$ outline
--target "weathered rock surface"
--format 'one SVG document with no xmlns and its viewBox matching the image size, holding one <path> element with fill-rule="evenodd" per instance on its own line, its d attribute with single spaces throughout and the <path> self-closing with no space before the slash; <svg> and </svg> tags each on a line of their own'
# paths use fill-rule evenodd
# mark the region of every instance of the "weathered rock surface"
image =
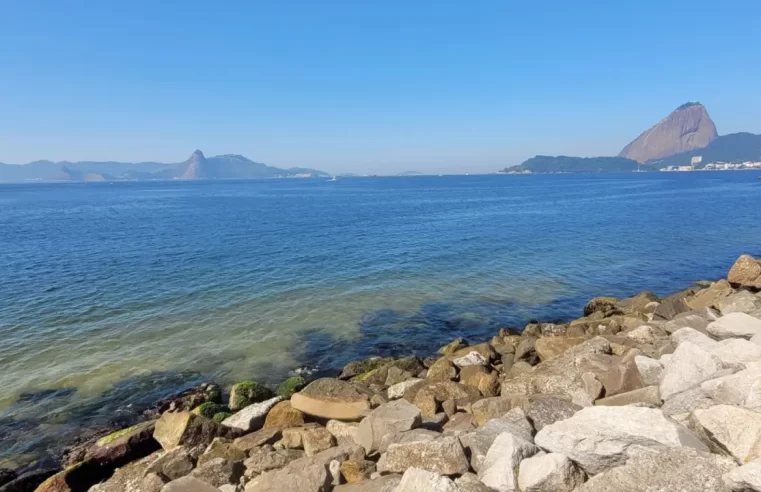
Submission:
<svg viewBox="0 0 761 492">
<path fill-rule="evenodd" d="M 190 447 L 201 446 L 206 447 L 216 437 L 227 437 L 232 433 L 224 427 L 206 418 L 185 411 L 176 413 L 170 412 L 164 413 L 156 423 L 153 437 L 167 451 L 181 445 Z"/>
<path fill-rule="evenodd" d="M 414 405 L 405 400 L 401 399 L 379 406 L 360 422 L 356 435 L 356 443 L 364 447 L 367 455 L 378 449 L 382 438 L 386 435 L 411 430 L 421 425 L 422 419 L 420 410 Z"/>
<path fill-rule="evenodd" d="M 233 462 L 241 462 L 246 459 L 246 452 L 241 450 L 233 445 L 229 440 L 220 438 L 215 438 L 212 442 L 206 449 L 202 455 L 198 457 L 197 466 L 201 466 L 207 462 L 217 458 L 221 458 Z"/>
<path fill-rule="evenodd" d="M 688 390 L 713 377 L 724 367 L 721 361 L 692 342 L 683 342 L 678 347 L 665 365 L 660 384 L 660 396 L 665 400 L 678 393 Z"/>
<path fill-rule="evenodd" d="M 567 456 L 556 453 L 550 453 L 532 456 L 520 462 L 518 481 L 519 489 L 523 492 L 571 492 L 578 486 L 584 483 L 585 475 Z"/>
<path fill-rule="evenodd" d="M 312 382 L 300 392 L 293 395 L 291 399 L 292 407 L 306 414 L 328 419 L 345 420 L 360 420 L 370 409 L 369 399 L 367 394 L 361 392 L 351 384 L 337 379 L 323 378 Z"/>
<path fill-rule="evenodd" d="M 411 442 L 430 441 L 439 438 L 441 434 L 435 431 L 419 428 L 408 431 L 386 434 L 381 440 L 378 449 L 379 453 L 384 453 L 391 444 L 407 443 Z"/>
<path fill-rule="evenodd" d="M 401 480 L 401 476 L 396 474 L 392 474 L 390 475 L 385 475 L 372 480 L 365 480 L 361 482 L 353 484 L 345 484 L 334 487 L 333 492 L 397 492 L 397 488 Z"/>
<path fill-rule="evenodd" d="M 565 400 L 552 396 L 537 396 L 532 398 L 526 410 L 526 414 L 537 432 L 546 426 L 561 420 L 567 419 L 583 408 Z"/>
<path fill-rule="evenodd" d="M 247 476 L 254 476 L 272 470 L 282 468 L 292 461 L 303 458 L 305 455 L 304 451 L 291 449 L 274 449 L 272 446 L 266 445 L 261 447 L 253 448 L 248 459 L 243 462 Z"/>
<path fill-rule="evenodd" d="M 729 271 L 727 279 L 730 284 L 740 287 L 755 289 L 761 289 L 761 263 L 749 255 L 741 255 L 736 261 Z"/>
<path fill-rule="evenodd" d="M 636 355 L 634 359 L 635 363 L 644 383 L 646 386 L 659 385 L 661 376 L 663 370 L 663 366 L 661 362 L 652 358 L 640 355 Z"/>
<path fill-rule="evenodd" d="M 505 396 L 484 398 L 473 403 L 471 407 L 471 411 L 478 425 L 483 425 L 490 420 L 501 417 L 513 408 L 524 406 L 528 404 L 528 398 L 523 395 L 512 396 L 509 395 Z"/>
<path fill-rule="evenodd" d="M 548 337 L 538 339 L 535 344 L 535 351 L 541 361 L 546 361 L 563 354 L 568 349 L 584 342 L 587 339 L 583 337 Z"/>
<path fill-rule="evenodd" d="M 299 426 L 304 424 L 304 414 L 298 410 L 294 409 L 289 401 L 280 401 L 272 407 L 268 413 L 267 413 L 263 428 L 281 428 Z"/>
<path fill-rule="evenodd" d="M 193 477 L 183 477 L 166 484 L 161 490 L 161 492 L 219 492 L 219 489 L 203 481 Z"/>
<path fill-rule="evenodd" d="M 718 405 L 710 408 L 695 410 L 690 418 L 691 426 L 715 452 L 728 454 L 740 464 L 744 464 L 761 457 L 761 414 L 750 410 L 728 405 Z"/>
<path fill-rule="evenodd" d="M 387 396 L 390 400 L 402 398 L 405 392 L 412 387 L 417 384 L 423 381 L 422 379 L 414 378 L 401 382 L 400 382 L 390 386 L 387 390 Z"/>
<path fill-rule="evenodd" d="M 326 424 L 326 429 L 335 437 L 336 441 L 339 445 L 344 444 L 355 444 L 356 440 L 356 436 L 359 424 L 355 422 L 344 422 L 336 420 L 329 420 Z"/>
<path fill-rule="evenodd" d="M 500 492 L 511 492 L 517 489 L 517 480 L 516 471 L 522 460 L 538 453 L 540 449 L 531 442 L 523 439 L 510 432 L 504 432 L 497 436 L 486 455 L 478 473 L 479 479 L 486 485 Z"/>
<path fill-rule="evenodd" d="M 564 454 L 577 463 L 590 475 L 601 473 L 611 468 L 625 464 L 628 459 L 643 452 L 664 450 L 675 447 L 688 447 L 707 452 L 707 447 L 693 434 L 686 428 L 668 419 L 657 409 L 630 407 L 592 407 L 583 409 L 569 419 L 557 422 L 543 428 L 535 437 L 536 444 L 549 451 Z"/>
<path fill-rule="evenodd" d="M 249 452 L 252 448 L 268 444 L 272 444 L 281 438 L 283 432 L 278 428 L 270 428 L 268 429 L 263 429 L 246 435 L 236 439 L 233 441 L 233 445 L 237 448 L 245 452 Z"/>
<path fill-rule="evenodd" d="M 418 468 L 443 475 L 455 475 L 465 473 L 469 468 L 469 464 L 462 446 L 457 437 L 444 437 L 430 441 L 420 441 L 405 443 L 390 444 L 378 464 L 378 471 L 402 473 L 409 468 Z"/>
<path fill-rule="evenodd" d="M 480 399 L 481 395 L 477 389 L 472 387 L 449 381 L 442 381 L 426 384 L 419 389 L 416 394 L 413 403 L 420 409 L 422 416 L 429 417 L 436 414 L 444 401 L 451 400 L 457 405 L 468 405 Z"/>
<path fill-rule="evenodd" d="M 284 491 L 295 492 L 323 492 L 332 489 L 333 478 L 330 468 L 330 464 L 335 461 L 339 463 L 351 459 L 364 459 L 364 453 L 361 447 L 356 445 L 345 445 L 328 449 L 311 457 L 306 457 L 292 461 L 283 468 L 263 473 L 249 482 L 244 489 L 249 492 L 280 492 Z"/>
<path fill-rule="evenodd" d="M 451 479 L 442 476 L 438 474 L 424 469 L 414 468 L 409 468 L 404 474 L 395 492 L 461 492 Z"/>
<path fill-rule="evenodd" d="M 757 459 L 750 462 L 728 472 L 722 477 L 724 484 L 733 492 L 757 492 L 761 491 L 761 459 Z"/>
<path fill-rule="evenodd" d="M 750 339 L 761 332 L 761 320 L 742 312 L 734 312 L 721 317 L 707 326 L 707 332 L 715 337 L 719 339 L 738 338 Z"/>
<path fill-rule="evenodd" d="M 740 291 L 719 300 L 717 304 L 720 311 L 723 315 L 734 313 L 752 313 L 761 307 L 761 299 L 750 292 L 746 291 Z"/>
<path fill-rule="evenodd" d="M 746 405 L 747 401 L 752 395 L 753 387 L 761 378 L 761 367 L 752 367 L 733 374 L 720 377 L 704 382 L 700 386 L 706 395 L 716 402 L 731 405 L 742 406 Z"/>
<path fill-rule="evenodd" d="M 601 406 L 623 406 L 635 404 L 644 404 L 652 406 L 660 406 L 661 402 L 659 390 L 658 386 L 654 385 L 623 393 L 597 400 L 594 405 Z"/>
<path fill-rule="evenodd" d="M 591 396 L 582 380 L 581 375 L 588 371 L 589 360 L 598 354 L 611 354 L 610 343 L 603 338 L 597 337 L 569 349 L 562 355 L 542 363 L 528 371 L 517 376 L 503 381 L 501 389 L 501 395 L 532 395 L 537 394 L 556 395 L 569 400 L 576 404 L 583 406 L 589 406 L 593 404 L 597 395 Z"/>
<path fill-rule="evenodd" d="M 487 454 L 498 435 L 505 433 L 509 433 L 514 435 L 524 441 L 534 442 L 530 431 L 518 423 L 509 421 L 505 419 L 495 419 L 489 421 L 487 424 L 473 431 L 461 435 L 460 440 L 467 453 L 470 458 L 470 464 L 474 471 L 478 472 L 482 467 Z"/>
<path fill-rule="evenodd" d="M 190 476 L 198 479 L 215 487 L 219 487 L 228 484 L 237 484 L 243 475 L 245 469 L 242 462 L 234 462 L 226 460 L 222 458 L 215 458 L 199 466 L 191 472 Z"/>
<path fill-rule="evenodd" d="M 725 365 L 744 364 L 750 362 L 756 362 L 761 361 L 761 345 L 744 339 L 733 338 L 720 341 L 709 353 L 723 362 Z"/>
<path fill-rule="evenodd" d="M 245 433 L 251 432 L 260 429 L 264 425 L 267 414 L 278 402 L 282 401 L 282 397 L 277 396 L 273 398 L 246 406 L 233 415 L 222 421 L 222 425 L 226 427 L 233 428 Z"/>
<path fill-rule="evenodd" d="M 737 466 L 729 458 L 685 448 L 672 448 L 656 453 L 643 453 L 632 457 L 625 465 L 617 467 L 594 477 L 576 490 L 580 492 L 724 492 L 721 476 Z"/>
</svg>

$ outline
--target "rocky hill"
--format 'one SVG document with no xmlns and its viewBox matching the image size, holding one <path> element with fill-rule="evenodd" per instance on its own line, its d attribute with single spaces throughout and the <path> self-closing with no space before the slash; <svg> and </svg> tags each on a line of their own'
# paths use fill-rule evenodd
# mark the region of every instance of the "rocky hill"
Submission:
<svg viewBox="0 0 761 492">
<path fill-rule="evenodd" d="M 640 162 L 664 158 L 672 155 L 705 147 L 718 137 L 716 128 L 705 107 L 699 103 L 687 103 L 678 108 L 665 118 L 630 143 L 619 153 L 619 157 L 628 158 Z"/>
</svg>

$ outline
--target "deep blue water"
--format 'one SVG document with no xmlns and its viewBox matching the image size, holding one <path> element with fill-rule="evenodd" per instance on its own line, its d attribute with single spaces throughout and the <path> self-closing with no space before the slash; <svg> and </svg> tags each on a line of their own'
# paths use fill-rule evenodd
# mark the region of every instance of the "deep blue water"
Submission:
<svg viewBox="0 0 761 492">
<path fill-rule="evenodd" d="M 503 326 L 521 326 L 531 319 L 570 319 L 579 316 L 588 298 L 603 294 L 628 296 L 646 288 L 662 295 L 685 287 L 697 280 L 722 277 L 739 253 L 761 254 L 761 183 L 752 172 L 604 174 L 600 175 L 419 177 L 298 180 L 0 185 L 0 457 L 22 462 L 79 434 L 81 427 L 118 419 L 175 390 L 209 379 L 226 384 L 251 377 L 274 384 L 304 363 L 330 371 L 350 359 L 375 354 L 429 354 L 456 335 L 482 340 Z"/>
</svg>

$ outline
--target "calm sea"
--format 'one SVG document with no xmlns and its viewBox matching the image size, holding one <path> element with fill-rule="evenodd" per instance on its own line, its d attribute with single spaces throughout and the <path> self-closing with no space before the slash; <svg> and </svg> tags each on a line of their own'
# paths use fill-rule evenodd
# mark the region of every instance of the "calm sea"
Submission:
<svg viewBox="0 0 761 492">
<path fill-rule="evenodd" d="M 599 175 L 413 177 L 302 180 L 0 185 L 0 466 L 28 461 L 78 435 L 83 427 L 118 421 L 169 393 L 209 379 L 225 384 L 251 378 L 274 384 L 304 364 L 331 371 L 351 358 L 389 354 L 428 354 L 457 335 L 482 340 L 503 326 L 521 326 L 531 318 L 566 319 L 577 317 L 588 298 L 603 294 L 626 296 L 646 288 L 663 295 L 701 279 L 722 277 L 739 253 L 761 254 L 761 183 L 754 172 L 603 174 Z"/>
</svg>

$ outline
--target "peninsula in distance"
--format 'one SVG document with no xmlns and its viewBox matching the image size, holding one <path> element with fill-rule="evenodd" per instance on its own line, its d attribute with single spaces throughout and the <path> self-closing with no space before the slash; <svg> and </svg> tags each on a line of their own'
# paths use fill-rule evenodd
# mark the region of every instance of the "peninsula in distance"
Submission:
<svg viewBox="0 0 761 492">
<path fill-rule="evenodd" d="M 624 147 L 617 156 L 605 157 L 535 156 L 518 165 L 502 169 L 502 173 L 579 173 L 709 169 L 733 169 L 742 168 L 761 169 L 761 135 L 746 133 L 737 133 L 719 136 L 715 125 L 704 106 L 697 102 L 690 102 L 680 106 L 670 114 Z"/>
<path fill-rule="evenodd" d="M 196 150 L 187 160 L 181 163 L 170 164 L 154 162 L 126 163 L 122 162 L 65 162 L 37 161 L 23 165 L 6 164 L 0 163 L 0 182 L 59 182 L 159 180 L 179 179 L 184 180 L 220 179 L 271 178 L 284 177 L 326 177 L 330 175 L 320 170 L 305 168 L 295 168 L 283 169 L 256 162 L 240 155 L 221 155 L 207 158 L 200 150 Z"/>
</svg>

